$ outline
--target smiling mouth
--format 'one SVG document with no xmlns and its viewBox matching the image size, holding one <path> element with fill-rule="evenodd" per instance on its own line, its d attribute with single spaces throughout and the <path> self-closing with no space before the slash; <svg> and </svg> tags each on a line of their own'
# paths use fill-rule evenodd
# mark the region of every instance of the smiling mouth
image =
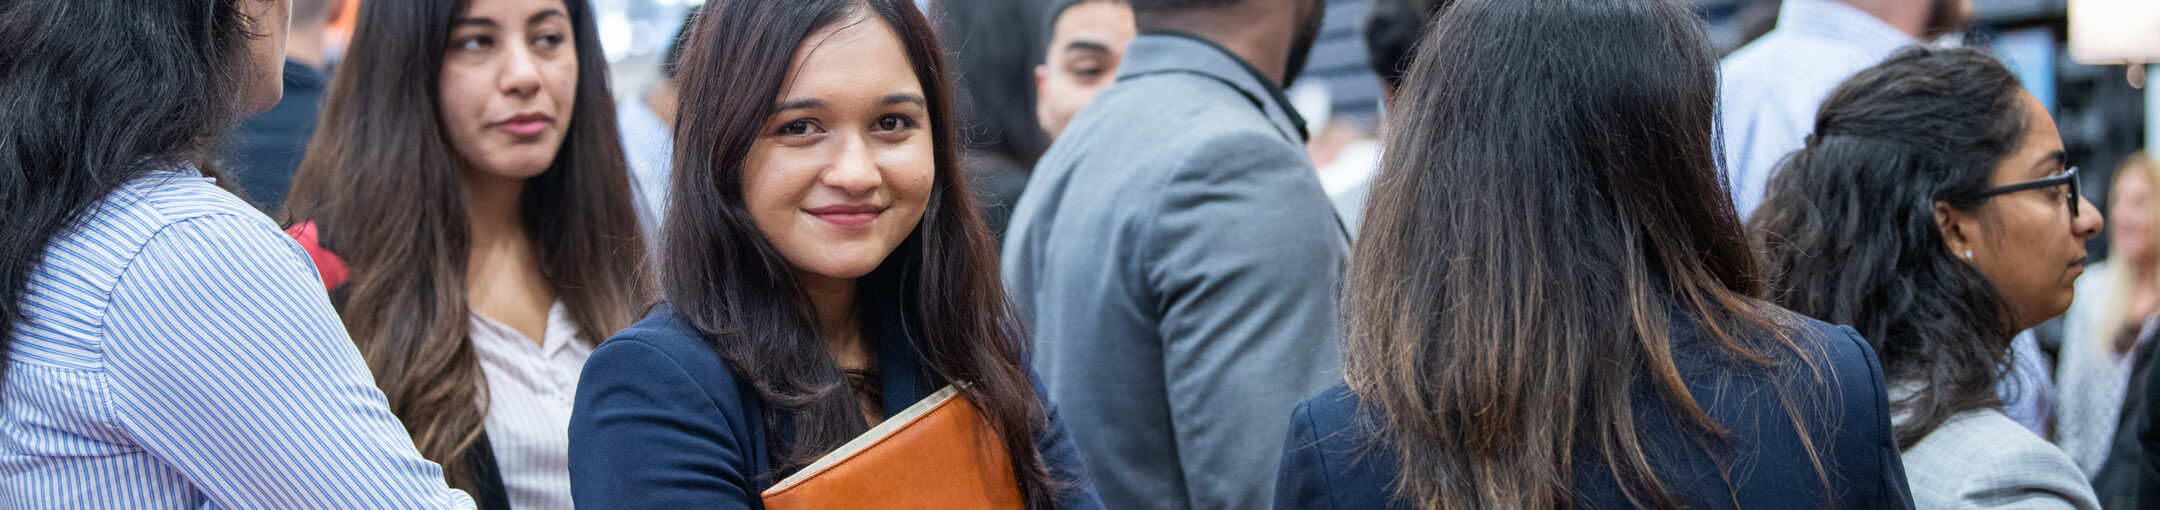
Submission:
<svg viewBox="0 0 2160 510">
<path fill-rule="evenodd" d="M 806 213 L 840 228 L 851 229 L 866 227 L 875 221 L 886 208 L 877 206 L 861 205 L 850 205 L 848 206 L 831 206 L 804 210 Z"/>
<path fill-rule="evenodd" d="M 531 113 L 529 114 L 521 114 L 495 123 L 494 126 L 519 136 L 527 136 L 539 134 L 551 126 L 553 121 L 551 117 L 544 114 Z"/>
</svg>

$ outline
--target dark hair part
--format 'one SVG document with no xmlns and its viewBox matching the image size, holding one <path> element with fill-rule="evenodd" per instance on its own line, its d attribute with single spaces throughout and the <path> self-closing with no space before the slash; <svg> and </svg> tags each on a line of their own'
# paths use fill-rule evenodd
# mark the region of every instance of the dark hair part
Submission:
<svg viewBox="0 0 2160 510">
<path fill-rule="evenodd" d="M 300 166 L 286 213 L 289 222 L 313 221 L 321 227 L 322 244 L 346 260 L 351 270 L 341 311 L 346 327 L 423 456 L 442 465 L 452 487 L 473 488 L 472 456 L 491 454 L 474 448 L 483 428 L 482 373 L 469 338 L 470 311 L 466 286 L 471 236 L 459 158 L 438 116 L 440 74 L 455 20 L 465 12 L 469 1 L 369 0 L 362 5 L 352 45 L 333 81 L 320 124 Z M 650 295 L 644 250 L 631 200 L 603 58 L 588 2 L 568 0 L 563 3 L 573 27 L 572 46 L 579 55 L 577 88 L 566 136 L 548 169 L 526 182 L 519 210 L 550 286 L 582 331 L 582 341 L 596 342 L 633 323 Z"/>
<path fill-rule="evenodd" d="M 966 382 L 960 393 L 981 410 L 1010 453 L 1013 467 L 1030 508 L 1051 508 L 1059 487 L 1032 441 L 1049 423 L 1025 369 L 1024 342 L 1000 285 L 991 238 L 959 168 L 961 153 L 941 50 L 928 22 L 909 0 L 715 0 L 698 22 L 682 63 L 681 118 L 677 126 L 673 207 L 665 220 L 663 289 L 680 314 L 711 339 L 718 354 L 775 411 L 765 415 L 769 426 L 792 423 L 793 442 L 773 445 L 782 468 L 803 465 L 867 430 L 852 390 L 810 323 L 815 312 L 790 263 L 755 225 L 744 201 L 743 164 L 774 108 L 798 45 L 821 28 L 852 21 L 887 24 L 898 34 L 926 98 L 935 153 L 935 180 L 922 221 L 879 267 L 859 281 L 858 304 L 866 318 L 891 317 L 915 340 L 925 370 L 944 382 Z"/>
<path fill-rule="evenodd" d="M 1814 353 L 1797 344 L 1791 317 L 1751 297 L 1761 288 L 1755 258 L 1721 180 L 1716 129 L 1717 60 L 1700 18 L 1680 0 L 1464 0 L 1447 10 L 1420 44 L 1397 105 L 1382 168 L 1345 278 L 1346 373 L 1350 388 L 1377 411 L 1365 418 L 1378 443 L 1395 444 L 1395 497 L 1415 508 L 1555 508 L 1573 503 L 1572 461 L 1601 458 L 1629 502 L 1642 507 L 1678 507 L 1652 468 L 1659 446 L 1645 443 L 1632 402 L 1635 390 L 1649 390 L 1682 428 L 1678 433 L 1713 451 L 1730 439 L 1687 389 L 1673 359 L 1675 329 L 1699 330 L 1702 344 L 1734 370 L 1769 375 L 1825 486 L 1829 481 L 1784 377 L 1803 365 L 1816 375 Z"/>
<path fill-rule="evenodd" d="M 2001 405 L 1995 389 L 2015 330 L 2001 296 L 1976 268 L 1948 252 L 1933 212 L 1937 201 L 1971 212 L 1983 203 L 1973 197 L 1988 186 L 1995 166 L 2020 147 L 2027 126 L 2018 79 L 1994 58 L 1974 49 L 1914 49 L 1903 51 L 1845 81 L 1822 105 L 1806 147 L 1788 156 L 1770 182 L 1768 196 L 1753 217 L 1769 273 L 1775 276 L 1774 300 L 1798 313 L 1855 327 L 1873 346 L 1891 383 L 1922 383 L 1923 389 L 1891 404 L 1894 411 L 1912 413 L 1896 431 L 1899 443 L 1909 448 L 1958 412 Z"/>
<path fill-rule="evenodd" d="M 0 218 L 0 318 L 0 359 L 8 352 L 34 269 L 42 264 L 48 244 L 115 189 L 156 169 L 193 163 L 202 173 L 217 176 L 209 161 L 215 142 L 245 114 L 242 99 L 253 68 L 249 40 L 265 36 L 248 31 L 253 24 L 241 7 L 247 0 L 144 2 L 133 0 L 72 0 L 0 2 Z"/>
<path fill-rule="evenodd" d="M 958 73 L 956 107 L 963 141 L 969 153 L 986 153 L 1009 162 L 1012 168 L 1029 171 L 1050 143 L 1037 121 L 1032 70 L 1047 44 L 1047 34 L 1036 34 L 1033 20 L 1040 19 L 1040 2 L 1005 0 L 939 0 L 933 4 L 938 34 Z"/>
<path fill-rule="evenodd" d="M 1369 66 L 1374 70 L 1389 89 L 1400 89 L 1403 76 L 1409 67 L 1415 45 L 1425 29 L 1454 0 L 1374 0 L 1365 20 L 1362 33 L 1367 52 Z"/>
</svg>

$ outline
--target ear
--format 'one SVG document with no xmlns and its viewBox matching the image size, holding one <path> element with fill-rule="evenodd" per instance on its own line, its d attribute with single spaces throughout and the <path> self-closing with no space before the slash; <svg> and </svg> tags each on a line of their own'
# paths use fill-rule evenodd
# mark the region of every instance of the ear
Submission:
<svg viewBox="0 0 2160 510">
<path fill-rule="evenodd" d="M 1034 83 L 1036 88 L 1036 96 L 1038 99 L 1042 97 L 1044 92 L 1043 86 L 1047 80 L 1048 70 L 1047 65 L 1039 64 L 1033 68 Z"/>
<path fill-rule="evenodd" d="M 1968 213 L 1959 210 L 1942 201 L 1936 201 L 1934 205 L 1934 218 L 1946 249 L 1955 258 L 1970 260 L 1966 255 L 1977 245 L 1977 230 L 1972 223 L 1973 217 Z"/>
</svg>

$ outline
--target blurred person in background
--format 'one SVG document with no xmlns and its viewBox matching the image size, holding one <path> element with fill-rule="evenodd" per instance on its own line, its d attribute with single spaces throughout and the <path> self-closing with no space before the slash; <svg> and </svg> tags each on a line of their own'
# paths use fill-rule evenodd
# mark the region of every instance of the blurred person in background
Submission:
<svg viewBox="0 0 2160 510">
<path fill-rule="evenodd" d="M 1276 508 L 1910 508 L 1873 351 L 1852 330 L 1808 319 L 1760 301 L 1761 281 L 1751 245 L 1721 186 L 1715 136 L 1717 62 L 1702 20 L 1681 0 L 1460 0 L 1439 17 L 1400 84 L 1387 155 L 1345 285 L 1346 380 L 1294 409 L 1275 498 Z"/>
<path fill-rule="evenodd" d="M 1038 127 L 1031 73 L 1041 47 L 1042 0 L 938 0 L 932 3 L 931 16 L 945 49 L 951 54 L 957 89 L 956 105 L 965 155 L 963 162 L 993 235 L 1002 240 L 1014 207 L 1026 186 L 1032 168 L 1050 141 Z"/>
<path fill-rule="evenodd" d="M 575 417 L 569 429 L 577 502 L 585 509 L 758 509 L 764 491 L 949 385 L 978 412 L 983 439 L 1001 441 L 1007 458 L 983 460 L 988 467 L 1008 469 L 1027 509 L 1102 509 L 1085 479 L 1086 466 L 1025 362 L 1026 340 L 998 286 L 995 251 L 960 165 L 959 138 L 943 56 L 927 20 L 904 0 L 732 0 L 708 5 L 683 56 L 674 211 L 667 220 L 664 285 L 669 300 L 594 352 L 577 392 Z M 959 473 L 894 473 L 894 483 Z M 855 506 L 870 508 L 892 503 L 872 499 Z"/>
<path fill-rule="evenodd" d="M 645 233 L 649 251 L 657 256 L 658 234 L 667 210 L 672 170 L 673 141 L 671 131 L 676 120 L 679 103 L 679 89 L 676 78 L 683 47 L 690 35 L 690 30 L 703 7 L 690 8 L 672 41 L 665 51 L 661 65 L 662 79 L 638 101 L 628 102 L 618 106 L 617 119 L 641 230 Z"/>
<path fill-rule="evenodd" d="M 1840 85 L 1823 105 L 1804 147 L 1785 161 L 1754 220 L 1777 302 L 1803 314 L 1856 328 L 1877 348 L 1889 386 L 1893 419 L 1915 502 L 1922 508 L 2099 508 L 2090 483 L 2067 454 L 2006 416 L 1998 389 L 2014 334 L 2062 314 L 2070 306 L 2085 257 L 2085 241 L 2101 232 L 2102 214 L 2078 194 L 2075 168 L 2067 168 L 2062 141 L 2048 112 L 1997 59 L 1977 50 L 1906 49 Z"/>
<path fill-rule="evenodd" d="M 1129 45 L 1114 85 L 1077 114 L 1036 168 L 1005 240 L 1003 272 L 1025 330 L 1035 332 L 1035 363 L 1093 469 L 1105 503 L 1112 508 L 1266 508 L 1290 408 L 1339 378 L 1335 303 L 1347 246 L 1346 233 L 1323 193 L 1305 149 L 1305 125 L 1282 91 L 1303 68 L 1326 11 L 1321 0 L 1136 0 L 1131 2 L 1141 34 Z"/>
<path fill-rule="evenodd" d="M 635 321 L 650 299 L 645 249 L 632 200 L 593 13 L 586 0 L 367 0 L 287 207 L 294 236 L 314 255 L 351 336 L 422 454 L 445 465 L 450 484 L 472 492 L 483 508 L 570 509 L 567 433 L 574 392 L 585 361 L 596 343 Z"/>
<path fill-rule="evenodd" d="M 1973 0 L 1783 0 L 1771 32 L 1731 53 L 1722 63 L 1721 108 L 1730 186 L 1738 213 L 1745 220 L 1765 197 L 1765 187 L 1782 158 L 1802 146 L 1820 104 L 1837 85 L 1860 70 L 1877 63 L 1895 51 L 1960 30 L 1970 20 Z"/>
<path fill-rule="evenodd" d="M 235 130 L 226 148 L 226 160 L 246 196 L 267 214 L 279 212 L 316 125 L 330 70 L 325 51 L 325 28 L 342 10 L 342 0 L 290 0 L 293 12 L 286 42 L 287 52 L 283 75 L 284 96 L 274 108 L 250 117 Z"/>
<path fill-rule="evenodd" d="M 1124 57 L 1126 48 L 1137 34 L 1132 7 L 1124 0 L 1054 0 L 1048 16 L 1048 46 L 1040 64 L 1035 66 L 1036 116 L 1042 130 L 1053 141 L 1081 109 L 1115 82 L 1115 74 Z"/>
<path fill-rule="evenodd" d="M 2113 175 L 2108 203 L 2110 257 L 2089 267 L 2077 282 L 2076 297 L 2064 321 L 2064 338 L 2056 377 L 2062 398 L 2057 404 L 2055 440 L 2086 472 L 2105 507 L 2134 508 L 2139 474 L 2145 461 L 2134 420 L 2145 412 L 2144 375 L 2151 368 L 2150 339 L 2160 328 L 2160 227 L 2160 203 L 2154 202 L 2160 185 L 2160 166 L 2142 151 L 2125 159 Z"/>
<path fill-rule="evenodd" d="M 473 508 L 469 496 L 444 486 L 441 468 L 415 451 L 316 284 L 306 258 L 263 214 L 226 190 L 213 164 L 221 138 L 242 118 L 279 103 L 291 6 L 286 0 L 0 2 L 0 218 L 0 414 L 0 507 L 13 509 L 380 508 Z"/>
<path fill-rule="evenodd" d="M 1453 0 L 1374 0 L 1364 22 L 1362 34 L 1369 66 L 1381 80 L 1382 116 L 1380 130 L 1384 131 L 1388 112 L 1394 108 L 1396 94 L 1415 54 L 1415 46 L 1425 29 Z M 1363 213 L 1381 155 L 1380 140 L 1361 134 L 1341 143 L 1332 160 L 1318 165 L 1321 181 L 1348 232 L 1354 237 L 1361 226 Z M 1353 131 L 1339 123 L 1322 132 L 1323 140 L 1330 133 Z"/>
</svg>

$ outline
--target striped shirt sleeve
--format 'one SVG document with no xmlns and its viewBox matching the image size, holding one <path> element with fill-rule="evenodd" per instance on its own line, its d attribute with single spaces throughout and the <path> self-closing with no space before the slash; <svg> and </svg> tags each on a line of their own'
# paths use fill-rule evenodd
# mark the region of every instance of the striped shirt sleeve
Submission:
<svg viewBox="0 0 2160 510">
<path fill-rule="evenodd" d="M 106 324 L 111 421 L 201 489 L 216 508 L 473 508 L 470 497 L 445 485 L 440 467 L 419 455 L 340 324 L 304 254 L 287 238 L 261 219 L 211 214 L 168 224 L 142 248 L 116 286 Z"/>
</svg>

